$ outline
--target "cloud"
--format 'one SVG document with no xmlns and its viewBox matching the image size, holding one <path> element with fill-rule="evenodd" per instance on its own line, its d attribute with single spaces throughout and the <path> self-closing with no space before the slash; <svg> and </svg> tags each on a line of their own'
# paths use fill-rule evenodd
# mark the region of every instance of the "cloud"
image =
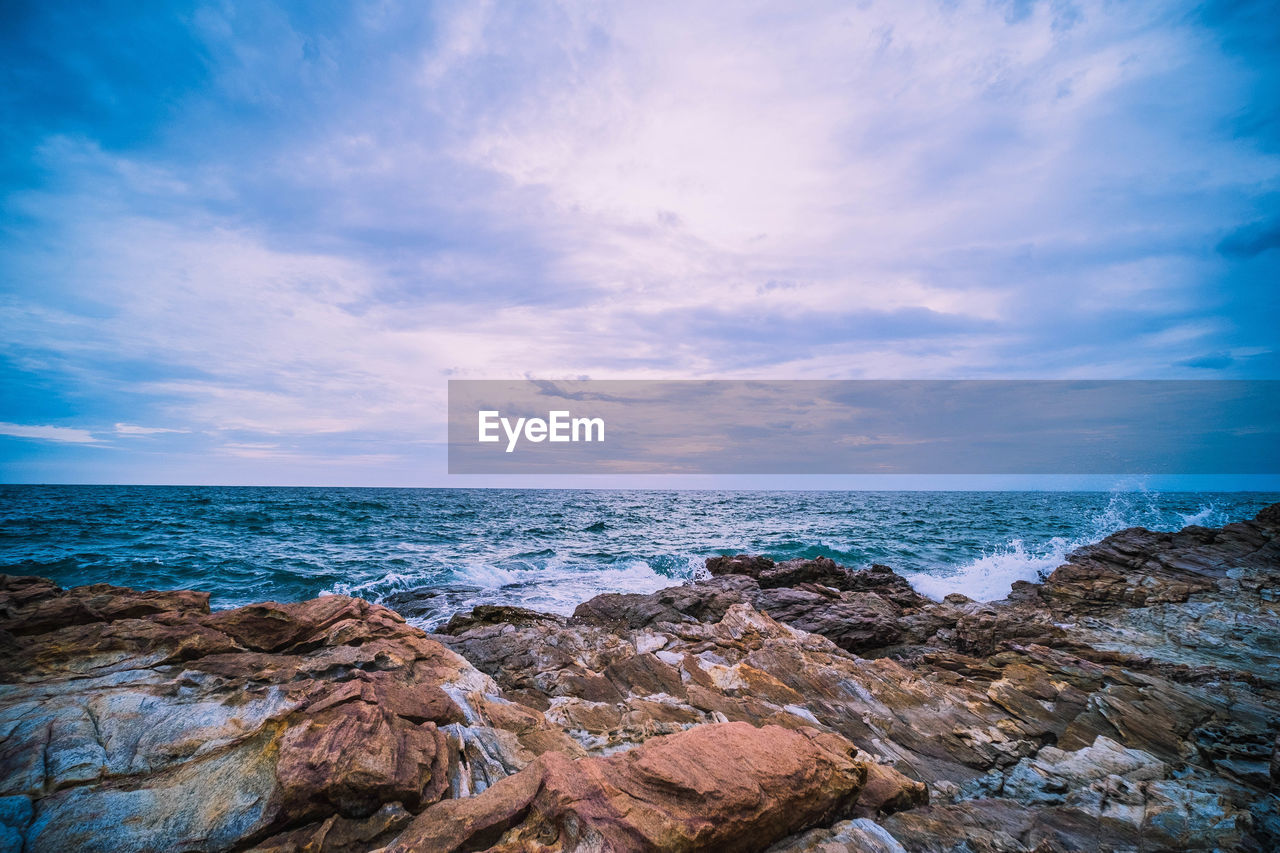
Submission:
<svg viewBox="0 0 1280 853">
<path fill-rule="evenodd" d="M 1229 367 L 1236 363 L 1236 359 L 1227 353 L 1216 353 L 1182 360 L 1178 364 L 1193 368 L 1216 370 L 1221 370 Z"/>
<path fill-rule="evenodd" d="M 357 8 L 197 2 L 189 12 L 118 10 L 87 27 L 75 7 L 41 3 L 6 31 L 4 170 L 0 370 L 20 389 L 0 415 L 14 421 L 127 425 L 118 436 L 157 436 L 195 452 L 227 443 L 353 440 L 305 452 L 361 455 L 360 443 L 440 440 L 446 377 L 1165 377 L 1198 375 L 1205 353 L 1250 353 L 1220 367 L 1224 374 L 1257 377 L 1275 369 L 1277 255 L 1270 248 L 1280 179 L 1280 147 L 1267 96 L 1279 65 L 1259 29 L 1267 4 L 1210 4 L 1189 15 L 1159 3 L 820 2 L 727 8 L 682 4 L 415 4 L 390 1 Z"/>
<path fill-rule="evenodd" d="M 221 445 L 220 451 L 230 456 L 246 459 L 284 461 L 309 465 L 387 466 L 400 461 L 402 457 L 395 454 L 379 453 L 349 453 L 338 456 L 310 453 L 300 450 L 269 443 L 257 443 L 234 442 Z"/>
<path fill-rule="evenodd" d="M 100 444 L 101 440 L 97 438 L 89 431 L 84 429 L 42 425 L 28 425 L 9 423 L 0 423 L 0 435 L 41 440 L 61 443 L 80 444 Z"/>
<path fill-rule="evenodd" d="M 189 430 L 172 428 L 148 427 L 133 424 L 123 423 L 116 423 L 114 427 L 116 434 L 129 437 L 142 437 L 168 433 L 180 434 L 189 432 Z"/>
</svg>

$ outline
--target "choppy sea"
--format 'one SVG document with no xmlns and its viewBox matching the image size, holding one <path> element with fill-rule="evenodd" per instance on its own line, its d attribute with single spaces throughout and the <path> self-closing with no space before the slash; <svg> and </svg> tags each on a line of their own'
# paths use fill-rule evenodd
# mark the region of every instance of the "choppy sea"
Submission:
<svg viewBox="0 0 1280 853">
<path fill-rule="evenodd" d="M 979 600 L 1002 598 L 1015 579 L 1033 580 L 1057 566 L 1071 549 L 1132 525 L 1172 531 L 1190 523 L 1211 526 L 1252 516 L 1280 495 L 1255 493 L 679 491 L 280 488 L 260 487 L 0 486 L 0 573 L 49 576 L 64 586 L 101 582 L 151 589 L 190 588 L 211 592 L 214 608 L 265 600 L 291 601 L 333 592 L 377 600 L 406 589 L 430 589 L 437 606 L 427 624 L 479 603 L 504 603 L 563 613 L 602 591 L 648 592 L 693 578 L 709 555 L 750 552 L 783 559 L 824 555 L 853 568 L 884 562 L 908 577 L 920 592 L 936 598 L 957 590 Z"/>
</svg>

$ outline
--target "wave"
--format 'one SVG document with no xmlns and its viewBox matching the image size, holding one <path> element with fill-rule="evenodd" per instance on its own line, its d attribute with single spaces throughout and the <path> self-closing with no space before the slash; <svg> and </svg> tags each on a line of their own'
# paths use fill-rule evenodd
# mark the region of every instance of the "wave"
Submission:
<svg viewBox="0 0 1280 853">
<path fill-rule="evenodd" d="M 944 567 L 909 576 L 908 580 L 916 591 L 929 598 L 939 600 L 952 593 L 960 593 L 979 602 L 1005 599 L 1015 581 L 1042 582 L 1055 569 L 1064 563 L 1071 552 L 1126 528 L 1141 527 L 1158 530 L 1175 530 L 1190 525 L 1210 526 L 1226 523 L 1226 514 L 1211 501 L 1189 512 L 1161 509 L 1158 493 L 1114 491 L 1104 509 L 1090 517 L 1080 527 L 1081 533 L 1072 537 L 1054 537 L 1042 542 L 1029 544 L 1021 538 L 1013 538 L 976 558 L 948 570 Z"/>
<path fill-rule="evenodd" d="M 1067 554 L 1084 543 L 1056 537 L 1039 547 L 1029 547 L 1020 539 L 1014 539 L 989 553 L 961 565 L 950 574 L 918 574 L 907 577 L 913 588 L 922 595 L 938 601 L 952 593 L 961 593 L 977 601 L 999 600 L 1007 596 L 1013 583 L 1018 580 L 1039 581 L 1055 568 L 1063 563 Z"/>
<path fill-rule="evenodd" d="M 650 559 L 632 558 L 610 565 L 588 563 L 555 556 L 540 560 L 513 560 L 504 565 L 479 560 L 458 566 L 446 576 L 424 577 L 390 573 L 361 584 L 337 583 L 323 593 L 352 595 L 380 601 L 395 593 L 417 592 L 431 599 L 432 609 L 429 615 L 409 620 L 411 624 L 429 630 L 448 620 L 454 613 L 467 611 L 480 604 L 512 604 L 543 612 L 570 615 L 579 604 L 603 592 L 648 594 L 692 579 L 702 563 L 702 557 L 662 555 Z"/>
<path fill-rule="evenodd" d="M 1280 494 L 1230 493 L 1115 494 L 1042 492 L 711 492 L 456 490 L 380 490 L 69 487 L 3 487 L 0 491 L 0 564 L 12 573 L 45 575 L 64 586 L 103 581 L 145 588 L 196 588 L 212 593 L 212 607 L 223 608 L 266 599 L 295 601 L 325 592 L 350 594 L 376 601 L 403 594 L 468 602 L 521 605 L 563 612 L 602 592 L 649 592 L 699 576 L 706 556 L 754 552 L 780 560 L 826 556 L 852 568 L 881 562 L 913 577 L 919 590 L 938 598 L 953 590 L 986 599 L 1002 597 L 1013 579 L 1034 580 L 1063 561 L 1072 548 L 1131 525 L 1170 529 L 1192 524 L 1211 526 L 1252 515 Z"/>
</svg>

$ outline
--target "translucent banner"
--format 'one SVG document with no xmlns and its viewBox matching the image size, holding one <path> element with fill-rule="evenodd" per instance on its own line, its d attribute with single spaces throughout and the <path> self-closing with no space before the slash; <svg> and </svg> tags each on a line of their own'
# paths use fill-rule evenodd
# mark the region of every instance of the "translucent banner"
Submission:
<svg viewBox="0 0 1280 853">
<path fill-rule="evenodd" d="M 796 380 L 792 381 L 686 380 L 450 380 L 449 385 L 449 473 L 572 474 L 1280 474 L 1280 380 L 1185 381 L 1175 380 L 1095 381 L 1071 380 Z"/>
</svg>

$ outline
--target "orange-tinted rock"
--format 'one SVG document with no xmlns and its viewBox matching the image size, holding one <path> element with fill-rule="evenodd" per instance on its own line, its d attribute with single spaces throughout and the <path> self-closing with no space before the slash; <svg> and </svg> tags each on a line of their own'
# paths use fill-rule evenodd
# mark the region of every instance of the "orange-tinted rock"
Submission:
<svg viewBox="0 0 1280 853">
<path fill-rule="evenodd" d="M 284 606 L 271 603 L 210 614 L 202 593 L 139 593 L 103 585 L 64 590 L 37 578 L 0 578 L 0 599 L 11 648 L 0 664 L 8 684 L 0 696 L 0 819 L 4 836 L 19 838 L 27 851 L 201 849 L 239 849 L 255 838 L 270 837 L 279 849 L 365 850 L 409 815 L 447 796 L 468 793 L 525 766 L 537 754 L 522 744 L 581 753 L 580 748 L 535 712 L 479 714 L 473 705 L 508 708 L 492 681 L 386 608 L 337 595 Z"/>
<path fill-rule="evenodd" d="M 698 727 L 677 735 L 655 739 L 631 751 L 607 758 L 571 760 L 553 753 L 470 800 L 445 802 L 426 810 L 388 849 L 397 853 L 486 849 L 496 851 L 593 849 L 628 851 L 742 851 L 759 849 L 786 835 L 843 815 L 852 807 L 865 777 L 865 766 L 853 758 L 853 746 L 837 736 L 767 727 L 759 729 L 741 723 Z"/>
<path fill-rule="evenodd" d="M 775 853 L 977 849 L 1274 849 L 1280 842 L 1280 746 L 1280 505 L 1245 523 L 1165 533 L 1130 529 L 1077 552 L 1044 584 L 1018 583 L 1003 602 L 926 601 L 884 566 L 853 572 L 830 562 L 724 558 L 721 576 L 648 595 L 600 595 L 570 619 L 493 607 L 451 621 L 448 636 L 428 637 L 382 606 L 340 596 L 211 613 L 202 594 L 139 592 L 103 585 L 66 590 L 39 578 L 0 579 L 0 841 L 31 851 L 188 849 L 360 853 L 393 844 L 400 850 L 759 850 L 777 841 Z"/>
<path fill-rule="evenodd" d="M 857 800 L 856 812 L 859 816 L 874 817 L 911 809 L 929 803 L 928 787 L 923 783 L 910 779 L 891 767 L 873 762 L 868 762 L 866 779 Z"/>
<path fill-rule="evenodd" d="M 294 816 L 337 813 L 347 817 L 367 817 L 385 802 L 400 802 L 413 810 L 440 799 L 448 789 L 446 739 L 433 723 L 414 723 L 370 702 L 354 701 L 306 715 L 286 731 L 280 741 L 276 771 L 284 800 L 284 810 Z"/>
<path fill-rule="evenodd" d="M 52 582 L 38 577 L 0 575 L 0 630 L 16 636 L 25 636 L 77 625 L 141 618 L 170 612 L 184 617 L 209 613 L 208 594 L 194 591 L 140 591 L 103 584 L 98 584 L 77 588 L 74 595 L 68 595 Z"/>
</svg>

